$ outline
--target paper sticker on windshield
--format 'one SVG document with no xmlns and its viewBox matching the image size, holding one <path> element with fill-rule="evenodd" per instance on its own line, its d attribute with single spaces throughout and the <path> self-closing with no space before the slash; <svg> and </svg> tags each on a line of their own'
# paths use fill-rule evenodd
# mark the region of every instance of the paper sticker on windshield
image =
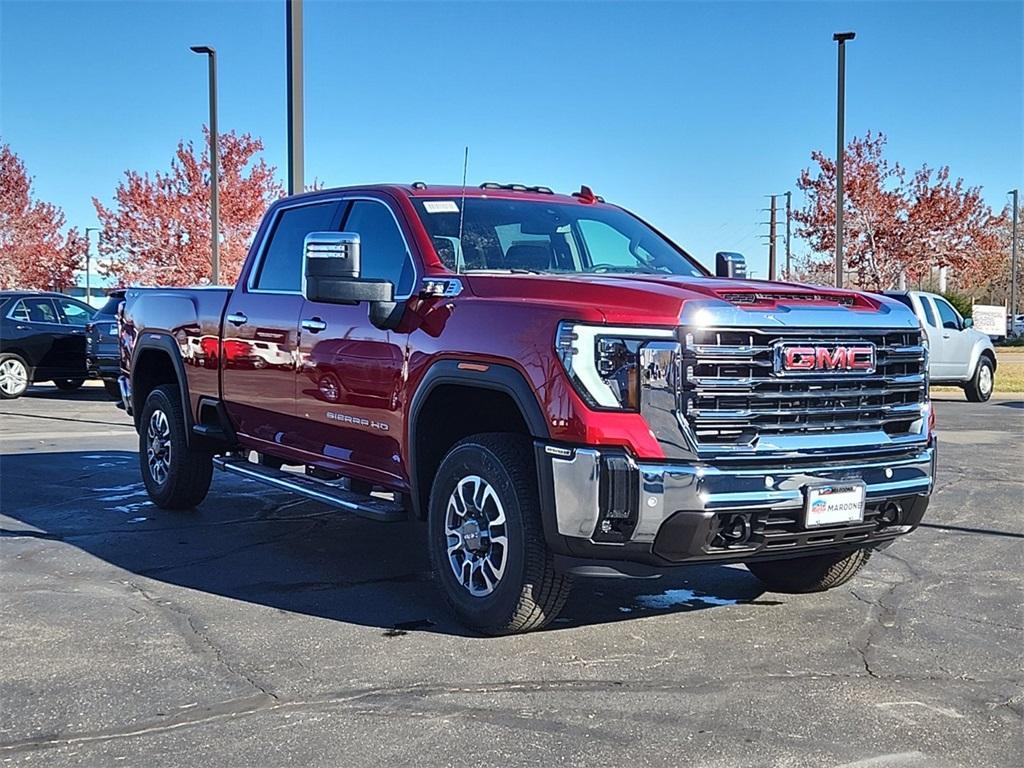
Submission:
<svg viewBox="0 0 1024 768">
<path fill-rule="evenodd" d="M 439 213 L 459 213 L 459 208 L 455 201 L 447 200 L 428 200 L 423 203 L 425 211 L 432 214 Z"/>
</svg>

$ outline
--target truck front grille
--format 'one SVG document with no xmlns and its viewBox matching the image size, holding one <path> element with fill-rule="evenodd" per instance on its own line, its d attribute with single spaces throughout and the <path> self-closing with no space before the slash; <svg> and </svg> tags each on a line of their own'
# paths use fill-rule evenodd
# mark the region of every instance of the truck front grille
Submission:
<svg viewBox="0 0 1024 768">
<path fill-rule="evenodd" d="M 926 399 L 926 353 L 919 330 L 837 331 L 809 330 L 729 330 L 710 329 L 687 332 L 682 353 L 682 388 L 678 405 L 699 447 L 706 448 L 753 445 L 761 435 L 805 435 L 881 431 L 893 437 L 911 434 L 922 415 L 921 405 Z M 814 346 L 874 344 L 876 364 L 874 371 L 830 371 L 822 373 L 779 374 L 776 368 L 777 345 L 785 343 Z"/>
</svg>

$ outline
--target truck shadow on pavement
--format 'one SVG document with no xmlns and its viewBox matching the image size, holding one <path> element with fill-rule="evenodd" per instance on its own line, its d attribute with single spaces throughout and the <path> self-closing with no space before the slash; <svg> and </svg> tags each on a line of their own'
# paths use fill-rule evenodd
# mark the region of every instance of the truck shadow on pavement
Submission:
<svg viewBox="0 0 1024 768">
<path fill-rule="evenodd" d="M 358 518 L 217 472 L 208 499 L 195 510 L 176 512 L 161 511 L 150 503 L 141 482 L 136 454 L 122 451 L 4 455 L 1 459 L 4 481 L 0 489 L 0 513 L 16 522 L 0 520 L 0 537 L 59 541 L 78 548 L 121 570 L 105 577 L 182 603 L 189 595 L 148 583 L 147 579 L 290 612 L 380 628 L 387 638 L 418 630 L 473 636 L 452 619 L 433 581 L 425 543 L 425 526 L 420 523 L 379 523 Z M 682 569 L 656 580 L 578 579 L 569 601 L 551 630 L 637 619 L 644 616 L 710 609 L 737 603 L 773 605 L 778 601 L 758 599 L 764 588 L 741 567 L 705 566 Z"/>
<path fill-rule="evenodd" d="M 78 389 L 69 391 L 60 390 L 51 385 L 32 385 L 22 397 L 44 401 L 62 400 L 60 401 L 99 402 L 113 403 L 114 399 L 109 396 L 103 388 L 92 386 L 84 386 Z"/>
</svg>

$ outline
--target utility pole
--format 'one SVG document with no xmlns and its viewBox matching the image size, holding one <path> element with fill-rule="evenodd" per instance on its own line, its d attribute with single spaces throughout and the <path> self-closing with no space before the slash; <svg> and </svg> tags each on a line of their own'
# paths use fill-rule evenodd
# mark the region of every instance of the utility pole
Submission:
<svg viewBox="0 0 1024 768">
<path fill-rule="evenodd" d="M 769 209 L 760 209 L 760 210 L 769 212 L 769 221 L 765 222 L 760 222 L 761 225 L 768 225 L 769 231 L 767 236 L 769 248 L 768 261 L 767 279 L 772 280 L 776 279 L 777 266 L 777 231 L 776 233 L 778 223 L 777 216 L 777 198 L 781 196 L 780 194 L 767 195 L 771 200 Z"/>
<path fill-rule="evenodd" d="M 86 291 L 85 300 L 88 305 L 91 299 L 90 270 L 90 259 L 89 232 L 99 232 L 102 230 L 97 227 L 86 227 L 84 231 L 85 233 L 85 273 Z"/>
<path fill-rule="evenodd" d="M 786 201 L 786 270 L 785 277 L 787 281 L 791 279 L 791 200 L 792 194 L 790 190 L 785 193 Z"/>
<path fill-rule="evenodd" d="M 209 97 L 209 139 L 211 202 L 211 283 L 215 285 L 219 284 L 219 139 L 217 120 L 217 85 L 216 50 L 209 46 L 193 46 L 189 49 L 198 54 L 206 54 L 208 59 Z"/>
<path fill-rule="evenodd" d="M 1011 330 L 1013 321 L 1017 313 L 1017 298 L 1018 250 L 1018 217 L 1019 213 L 1018 194 L 1019 190 L 1015 188 L 1009 192 L 1012 198 L 1012 206 L 1011 253 L 1011 285 L 1010 302 Z"/>
<path fill-rule="evenodd" d="M 288 194 L 297 194 L 304 191 L 303 173 L 304 169 L 303 84 L 303 42 L 302 19 L 302 0 L 286 0 L 287 93 L 288 184 Z"/>
<path fill-rule="evenodd" d="M 836 253 L 835 258 L 836 280 L 836 287 L 841 288 L 843 284 L 843 216 L 844 194 L 843 177 L 844 165 L 845 99 L 845 43 L 855 38 L 855 32 L 834 33 L 833 38 L 838 44 L 837 124 L 836 209 Z"/>
</svg>

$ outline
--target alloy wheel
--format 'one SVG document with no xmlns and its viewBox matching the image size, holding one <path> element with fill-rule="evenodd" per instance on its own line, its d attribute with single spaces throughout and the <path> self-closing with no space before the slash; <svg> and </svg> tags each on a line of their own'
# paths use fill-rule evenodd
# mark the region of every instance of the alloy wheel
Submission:
<svg viewBox="0 0 1024 768">
<path fill-rule="evenodd" d="M 19 360 L 11 358 L 0 363 L 0 388 L 6 395 L 13 396 L 19 395 L 27 389 L 28 383 L 28 373 L 24 364 Z"/>
<path fill-rule="evenodd" d="M 982 365 L 980 368 L 978 378 L 978 389 L 983 396 L 987 396 L 991 393 L 993 386 L 993 376 L 991 368 L 987 365 Z"/>
<path fill-rule="evenodd" d="M 506 568 L 508 557 L 508 543 L 505 512 L 495 489 L 481 476 L 470 475 L 459 481 L 448 500 L 445 517 L 445 531 L 447 538 L 447 553 L 450 566 L 458 582 L 474 597 L 486 597 L 496 589 Z"/>
<path fill-rule="evenodd" d="M 160 486 L 167 481 L 171 458 L 171 433 L 168 419 L 164 411 L 157 409 L 151 415 L 147 429 L 147 462 L 151 478 Z"/>
</svg>

